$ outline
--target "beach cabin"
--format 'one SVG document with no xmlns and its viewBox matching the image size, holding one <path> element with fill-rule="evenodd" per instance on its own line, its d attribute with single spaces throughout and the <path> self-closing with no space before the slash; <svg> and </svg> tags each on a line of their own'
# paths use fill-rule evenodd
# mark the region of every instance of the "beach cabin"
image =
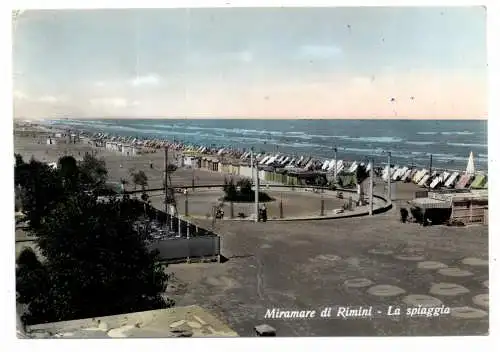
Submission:
<svg viewBox="0 0 500 352">
<path fill-rule="evenodd" d="M 294 186 L 299 185 L 299 181 L 297 176 L 289 173 L 287 173 L 287 184 L 291 186 Z"/>
<path fill-rule="evenodd" d="M 444 175 L 441 175 L 437 176 L 431 181 L 430 186 L 431 189 L 435 189 L 437 187 L 441 184 L 443 183 Z"/>
<path fill-rule="evenodd" d="M 468 187 L 472 182 L 474 178 L 474 176 L 473 175 L 465 174 L 461 176 L 459 180 L 455 186 L 455 189 L 463 189 L 468 188 Z"/>
<path fill-rule="evenodd" d="M 261 180 L 265 181 L 266 171 L 264 170 L 258 170 L 258 174 L 259 180 Z"/>
<path fill-rule="evenodd" d="M 472 183 L 471 182 L 470 188 L 475 189 L 480 189 L 485 188 L 486 182 L 487 184 L 487 179 L 485 175 L 478 174 L 480 175 L 477 175 Z"/>
<path fill-rule="evenodd" d="M 206 157 L 203 157 L 201 160 L 201 168 L 204 169 L 208 169 L 208 161 Z"/>
<path fill-rule="evenodd" d="M 394 173 L 392 177 L 392 180 L 395 181 L 399 181 L 404 175 L 408 169 L 407 167 L 401 167 L 403 168 L 398 168 Z"/>
<path fill-rule="evenodd" d="M 413 180 L 415 184 L 419 184 L 422 179 L 428 174 L 428 170 L 424 169 L 423 169 L 416 173 L 413 179 Z"/>
<path fill-rule="evenodd" d="M 422 178 L 418 183 L 418 186 L 422 187 L 426 187 L 427 186 L 427 182 L 428 182 L 431 176 L 429 174 L 425 174 Z"/>
<path fill-rule="evenodd" d="M 417 169 L 412 169 L 408 177 L 407 176 L 407 181 L 405 182 L 412 182 L 414 177 L 418 171 Z"/>
<path fill-rule="evenodd" d="M 408 182 L 410 179 L 413 172 L 413 170 L 412 169 L 408 169 L 405 173 L 401 179 L 401 181 L 406 182 Z"/>
<path fill-rule="evenodd" d="M 234 175 L 239 175 L 240 173 L 239 171 L 240 165 L 236 163 L 232 163 L 230 169 L 230 173 Z"/>
<path fill-rule="evenodd" d="M 252 168 L 248 165 L 241 165 L 240 168 L 240 176 L 250 178 L 252 178 Z"/>
<path fill-rule="evenodd" d="M 303 168 L 304 170 L 308 171 L 312 169 L 312 166 L 314 162 L 311 157 L 310 159 L 309 157 L 309 160 Z"/>
<path fill-rule="evenodd" d="M 340 172 L 344 170 L 345 166 L 344 161 L 342 160 L 338 160 L 337 163 L 337 172 Z"/>
<path fill-rule="evenodd" d="M 121 149 L 121 151 L 122 155 L 127 156 L 131 156 L 132 154 L 132 147 L 128 145 L 123 145 Z"/>
<path fill-rule="evenodd" d="M 446 171 L 444 171 L 441 176 L 441 182 L 444 184 L 451 175 L 452 174 Z"/>
<path fill-rule="evenodd" d="M 231 165 L 229 161 L 221 161 L 219 164 L 219 172 L 228 174 L 230 173 Z"/>
<path fill-rule="evenodd" d="M 221 163 L 217 160 L 214 160 L 212 163 L 212 171 L 214 171 L 219 172 L 220 164 Z"/>
<path fill-rule="evenodd" d="M 286 158 L 282 161 L 280 166 L 282 167 L 285 166 L 290 162 L 291 158 L 287 156 L 288 157 L 284 157 Z"/>
<path fill-rule="evenodd" d="M 298 166 L 302 168 L 303 168 L 308 164 L 311 159 L 311 157 L 305 157 Z"/>
<path fill-rule="evenodd" d="M 358 167 L 358 164 L 355 160 L 350 166 L 347 171 L 347 172 L 351 173 L 355 172 Z"/>
<path fill-rule="evenodd" d="M 448 188 L 453 188 L 459 176 L 459 173 L 457 172 L 453 172 L 445 182 L 444 186 Z"/>
<path fill-rule="evenodd" d="M 259 163 L 260 165 L 264 165 L 271 157 L 272 156 L 266 156 L 260 160 Z"/>
<path fill-rule="evenodd" d="M 366 165 L 366 170 L 368 171 L 372 171 L 371 170 L 373 166 L 372 162 L 369 162 L 367 166 Z"/>
<path fill-rule="evenodd" d="M 385 166 L 382 173 L 382 179 L 385 181 L 387 181 L 389 177 L 390 173 L 390 169 L 389 166 Z"/>
</svg>

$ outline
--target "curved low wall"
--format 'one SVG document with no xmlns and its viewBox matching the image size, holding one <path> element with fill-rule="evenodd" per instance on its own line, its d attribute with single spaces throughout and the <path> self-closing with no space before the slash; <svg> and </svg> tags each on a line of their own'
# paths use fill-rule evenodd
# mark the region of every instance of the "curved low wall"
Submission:
<svg viewBox="0 0 500 352">
<path fill-rule="evenodd" d="M 359 211 L 353 211 L 348 213 L 344 213 L 321 216 L 293 217 L 277 219 L 268 219 L 268 221 L 296 221 L 319 220 L 324 220 L 348 218 L 364 216 L 369 215 L 369 211 L 364 209 Z M 339 192 L 357 194 L 357 190 L 339 188 L 339 189 L 332 190 L 325 187 L 298 186 L 274 184 L 263 184 L 261 186 L 263 190 L 284 189 L 289 189 L 306 192 L 309 190 L 315 191 L 313 190 L 323 191 L 326 193 L 335 193 Z M 392 202 L 390 202 L 384 197 L 380 195 L 374 194 L 374 198 L 382 201 L 384 205 L 375 206 L 374 203 L 373 214 L 380 214 L 392 209 Z M 213 185 L 194 185 L 195 189 L 204 188 L 208 189 L 213 188 L 221 188 L 224 186 L 220 184 L 215 184 Z M 235 218 L 233 219 L 222 219 L 225 221 L 255 221 L 251 218 Z M 144 190 L 147 192 L 163 192 L 163 188 L 152 189 Z M 184 187 L 174 187 L 178 189 L 192 189 L 192 186 L 186 186 Z M 144 191 L 129 191 L 128 194 L 141 193 Z"/>
</svg>

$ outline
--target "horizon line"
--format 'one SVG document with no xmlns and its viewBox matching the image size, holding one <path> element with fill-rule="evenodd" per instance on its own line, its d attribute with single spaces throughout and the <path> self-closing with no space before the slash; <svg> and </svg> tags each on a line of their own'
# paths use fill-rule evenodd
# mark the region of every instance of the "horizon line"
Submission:
<svg viewBox="0 0 500 352">
<path fill-rule="evenodd" d="M 65 117 L 14 117 L 13 120 L 38 120 L 42 121 L 47 120 L 63 120 L 67 119 L 76 120 L 94 120 L 98 119 L 105 120 L 118 120 L 122 119 L 141 120 L 154 120 L 161 119 L 165 120 L 169 119 L 178 120 L 411 120 L 458 121 L 462 120 L 463 121 L 487 121 L 489 117 L 406 117 L 281 117 L 269 116 L 265 117 L 261 116 L 248 117 L 236 116 L 216 116 L 218 117 L 207 116 L 203 117 L 199 116 L 121 116 L 100 116 L 88 117 L 67 116 Z"/>
</svg>

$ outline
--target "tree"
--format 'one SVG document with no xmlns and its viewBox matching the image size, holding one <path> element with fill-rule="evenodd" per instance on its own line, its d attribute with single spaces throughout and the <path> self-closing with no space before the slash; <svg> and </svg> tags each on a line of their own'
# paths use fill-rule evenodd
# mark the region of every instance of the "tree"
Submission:
<svg viewBox="0 0 500 352">
<path fill-rule="evenodd" d="M 64 183 L 68 183 L 73 186 L 77 186 L 78 179 L 80 175 L 80 170 L 77 164 L 76 159 L 72 156 L 64 156 L 59 159 L 58 164 L 58 170 L 62 179 Z"/>
<path fill-rule="evenodd" d="M 36 228 L 39 224 L 43 216 L 47 214 L 64 194 L 64 189 L 61 176 L 48 165 L 35 160 L 31 159 L 29 163 L 25 163 L 21 157 L 16 164 L 14 172 L 16 185 L 20 190 L 21 206 L 32 228 Z"/>
<path fill-rule="evenodd" d="M 363 196 L 361 184 L 369 177 L 369 171 L 368 171 L 366 166 L 364 165 L 360 165 L 356 168 L 356 172 L 355 174 L 356 178 L 357 192 L 358 198 L 361 202 Z"/>
<path fill-rule="evenodd" d="M 157 253 L 150 252 L 144 239 L 137 231 L 135 224 L 143 209 L 143 203 L 127 196 L 120 198 L 110 197 L 107 202 L 101 202 L 93 192 L 88 192 L 83 184 L 77 182 L 70 187 L 62 187 L 63 180 L 73 180 L 72 161 L 65 158 L 60 171 L 52 171 L 33 161 L 29 167 L 23 190 L 39 220 L 29 231 L 33 234 L 43 259 L 40 263 L 34 254 L 25 250 L 18 259 L 16 283 L 20 303 L 28 304 L 29 309 L 25 316 L 26 323 L 32 324 L 116 314 L 162 308 L 167 306 L 161 295 L 165 290 L 167 279 L 164 269 L 159 263 Z M 39 202 L 41 191 L 47 197 L 45 203 Z M 47 192 L 53 189 L 59 190 L 53 195 Z M 31 187 L 34 182 L 37 187 Z"/>
<path fill-rule="evenodd" d="M 243 194 L 247 195 L 252 193 L 252 183 L 250 179 L 245 178 L 238 181 L 237 185 L 240 189 L 240 192 Z"/>
<path fill-rule="evenodd" d="M 132 182 L 134 185 L 134 189 L 137 189 L 137 186 L 141 186 L 144 191 L 145 188 L 148 184 L 148 178 L 144 171 L 140 170 L 139 171 L 135 171 L 131 173 Z"/>
<path fill-rule="evenodd" d="M 89 153 L 86 153 L 83 158 L 79 165 L 81 172 L 81 180 L 82 184 L 86 185 L 90 189 L 97 189 L 101 190 L 106 188 L 106 182 L 108 178 L 108 173 L 106 168 L 104 159 L 99 159 Z"/>
<path fill-rule="evenodd" d="M 18 301 L 23 304 L 31 302 L 38 296 L 40 291 L 45 291 L 44 285 L 47 280 L 47 273 L 46 269 L 37 257 L 31 247 L 25 247 L 16 260 L 16 271 L 17 283 L 16 288 L 18 295 Z"/>
<path fill-rule="evenodd" d="M 230 200 L 234 200 L 237 196 L 237 191 L 233 178 L 230 178 L 228 181 L 225 177 L 224 183 L 224 187 L 225 199 Z"/>
</svg>

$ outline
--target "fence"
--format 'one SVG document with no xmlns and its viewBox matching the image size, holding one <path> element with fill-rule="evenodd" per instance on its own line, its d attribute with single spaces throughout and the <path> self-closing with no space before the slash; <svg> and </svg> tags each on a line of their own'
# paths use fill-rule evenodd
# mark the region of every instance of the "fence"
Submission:
<svg viewBox="0 0 500 352">
<path fill-rule="evenodd" d="M 150 249 L 159 251 L 160 259 L 165 261 L 186 259 L 189 258 L 216 257 L 220 255 L 220 237 L 217 235 L 204 235 L 206 236 L 171 238 L 157 241 L 150 244 Z"/>
<path fill-rule="evenodd" d="M 167 215 L 166 213 L 152 207 L 148 206 L 148 212 L 154 217 L 169 228 L 171 234 L 177 237 L 169 237 L 162 239 L 150 242 L 150 250 L 158 250 L 160 255 L 160 259 L 164 261 L 178 260 L 191 258 L 212 257 L 216 257 L 220 256 L 220 237 L 211 231 L 198 226 L 188 221 L 178 217 Z"/>
</svg>

